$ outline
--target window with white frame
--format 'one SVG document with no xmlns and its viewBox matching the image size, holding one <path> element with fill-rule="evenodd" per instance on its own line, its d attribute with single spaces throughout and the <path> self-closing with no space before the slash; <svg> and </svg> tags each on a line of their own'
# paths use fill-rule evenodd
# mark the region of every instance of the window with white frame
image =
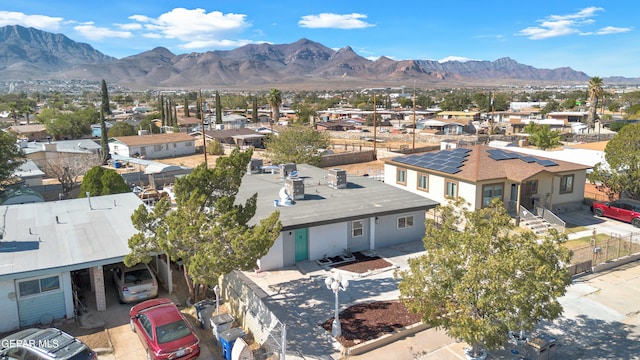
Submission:
<svg viewBox="0 0 640 360">
<path fill-rule="evenodd" d="M 364 225 L 362 220 L 357 220 L 352 222 L 352 237 L 358 237 L 363 236 L 364 232 Z"/>
<path fill-rule="evenodd" d="M 407 170 L 403 168 L 399 168 L 397 169 L 396 178 L 396 182 L 399 184 L 406 185 L 407 171 Z"/>
<path fill-rule="evenodd" d="M 400 229 L 413 227 L 413 216 L 406 216 L 404 217 L 398 217 L 397 220 L 397 228 Z"/>
<path fill-rule="evenodd" d="M 47 277 L 43 278 L 26 280 L 22 281 L 18 281 L 18 288 L 19 296 L 22 297 L 30 296 L 53 291 L 60 289 L 60 279 L 57 275 L 55 276 Z"/>
</svg>

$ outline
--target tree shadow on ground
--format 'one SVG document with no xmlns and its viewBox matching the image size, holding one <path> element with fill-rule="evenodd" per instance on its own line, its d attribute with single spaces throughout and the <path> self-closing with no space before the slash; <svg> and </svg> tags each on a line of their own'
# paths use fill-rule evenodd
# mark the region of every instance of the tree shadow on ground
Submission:
<svg viewBox="0 0 640 360">
<path fill-rule="evenodd" d="M 552 323 L 542 322 L 534 332 L 533 336 L 540 333 L 547 334 L 556 339 L 556 359 L 640 359 L 640 328 L 634 325 L 630 325 L 615 321 L 611 322 L 590 318 L 586 315 L 579 315 L 574 319 L 561 318 Z M 504 351 L 489 351 L 493 359 L 513 359 L 515 354 L 510 351 L 512 347 L 506 346 Z"/>
<path fill-rule="evenodd" d="M 314 276 L 309 278 L 303 278 L 275 285 L 270 288 L 276 293 L 268 298 L 263 299 L 269 308 L 287 327 L 287 345 L 288 353 L 316 357 L 327 357 L 339 351 L 335 346 L 337 344 L 327 331 L 322 328 L 321 324 L 333 316 L 335 301 L 335 294 L 326 287 L 325 280 L 326 276 Z M 346 291 L 340 291 L 339 296 L 340 311 L 356 303 L 363 302 L 370 302 L 374 298 L 397 290 L 398 282 L 391 278 L 373 279 L 364 278 L 351 280 Z"/>
</svg>

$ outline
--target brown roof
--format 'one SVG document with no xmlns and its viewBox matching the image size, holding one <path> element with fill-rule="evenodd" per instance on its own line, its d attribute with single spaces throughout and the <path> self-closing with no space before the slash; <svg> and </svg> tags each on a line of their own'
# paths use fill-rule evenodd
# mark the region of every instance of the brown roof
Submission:
<svg viewBox="0 0 640 360">
<path fill-rule="evenodd" d="M 172 143 L 194 140 L 193 137 L 185 133 L 162 133 L 164 134 L 142 135 L 126 136 L 116 137 L 112 138 L 128 146 L 149 145 Z"/>
<path fill-rule="evenodd" d="M 17 125 L 11 126 L 7 129 L 15 133 L 26 133 L 39 132 L 46 131 L 46 126 L 43 124 L 30 124 L 28 125 Z"/>
<path fill-rule="evenodd" d="M 477 145 L 466 148 L 472 150 L 468 152 L 466 159 L 458 169 L 462 170 L 454 174 L 446 173 L 418 166 L 409 165 L 394 160 L 399 158 L 388 159 L 384 162 L 399 166 L 406 167 L 430 173 L 439 174 L 446 177 L 453 178 L 475 183 L 489 180 L 508 179 L 513 181 L 522 182 L 541 172 L 560 173 L 589 169 L 589 166 L 537 156 L 523 155 L 517 154 L 520 156 L 525 156 L 541 160 L 549 160 L 558 165 L 544 166 L 536 162 L 527 162 L 519 158 L 512 159 L 498 160 L 490 158 L 488 150 L 498 150 L 485 145 Z M 435 152 L 430 152 L 414 155 L 428 158 L 441 151 L 451 151 L 449 150 L 440 150 Z M 514 153 L 506 150 L 501 150 L 506 153 Z"/>
</svg>

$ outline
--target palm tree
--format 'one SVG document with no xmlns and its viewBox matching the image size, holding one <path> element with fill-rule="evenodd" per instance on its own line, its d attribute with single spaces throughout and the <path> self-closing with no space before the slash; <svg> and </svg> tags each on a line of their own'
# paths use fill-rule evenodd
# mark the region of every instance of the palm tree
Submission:
<svg viewBox="0 0 640 360">
<path fill-rule="evenodd" d="M 594 128 L 595 121 L 598 117 L 597 113 L 598 101 L 603 96 L 602 79 L 599 77 L 592 77 L 589 81 L 589 90 L 588 88 L 589 96 L 589 109 L 587 121 L 588 128 Z"/>
<path fill-rule="evenodd" d="M 34 112 L 33 108 L 29 105 L 24 105 L 22 111 L 26 117 L 27 125 L 31 124 L 30 123 L 30 114 L 33 114 Z"/>
<path fill-rule="evenodd" d="M 267 96 L 267 100 L 271 108 L 271 115 L 273 122 L 277 122 L 279 119 L 279 108 L 282 103 L 282 94 L 280 90 L 275 88 L 272 88 Z"/>
</svg>

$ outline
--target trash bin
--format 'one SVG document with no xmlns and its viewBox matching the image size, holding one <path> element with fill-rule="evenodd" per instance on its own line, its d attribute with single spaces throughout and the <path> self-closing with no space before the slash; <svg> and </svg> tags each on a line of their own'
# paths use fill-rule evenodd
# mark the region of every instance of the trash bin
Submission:
<svg viewBox="0 0 640 360">
<path fill-rule="evenodd" d="M 209 326 L 208 320 L 211 316 L 215 307 L 215 300 L 205 299 L 194 304 L 194 307 L 199 324 L 201 328 L 208 328 Z"/>
<path fill-rule="evenodd" d="M 216 315 L 211 317 L 210 322 L 214 338 L 218 342 L 220 342 L 220 334 L 230 328 L 234 320 L 234 317 L 227 313 Z"/>
<path fill-rule="evenodd" d="M 236 339 L 240 338 L 244 338 L 245 334 L 241 328 L 230 328 L 220 334 L 220 340 L 222 348 L 222 355 L 225 360 L 231 360 L 231 353 Z"/>
<path fill-rule="evenodd" d="M 549 335 L 545 334 L 538 334 L 538 335 L 530 339 L 527 344 L 526 358 L 532 360 L 556 360 L 556 351 L 557 339 Z"/>
</svg>

